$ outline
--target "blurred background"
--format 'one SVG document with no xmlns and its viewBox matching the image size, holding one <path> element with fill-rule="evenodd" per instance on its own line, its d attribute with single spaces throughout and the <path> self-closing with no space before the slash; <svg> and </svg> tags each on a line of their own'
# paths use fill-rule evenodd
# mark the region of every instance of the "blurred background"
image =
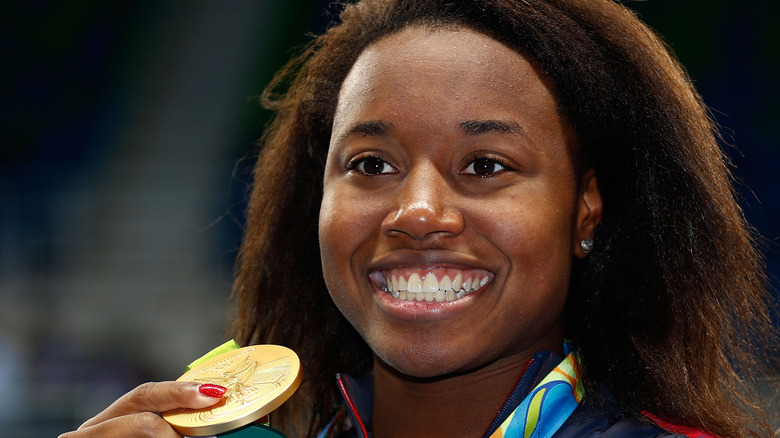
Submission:
<svg viewBox="0 0 780 438">
<path fill-rule="evenodd" d="M 326 0 L 267 0 L 203 1 L 147 0 L 108 2 L 97 0 L 34 0 L 3 3 L 0 7 L 0 54 L 3 60 L 0 110 L 0 428 L 18 438 L 54 436 L 75 427 L 140 382 L 177 378 L 187 363 L 225 340 L 232 267 L 239 243 L 253 147 L 269 114 L 261 109 L 256 98 L 274 73 L 297 48 L 324 29 L 336 7 Z M 780 273 L 780 144 L 780 86 L 776 77 L 780 66 L 780 16 L 774 2 L 726 0 L 652 0 L 628 2 L 668 43 L 685 65 L 724 130 L 747 218 L 767 240 L 764 246 L 775 295 Z"/>
</svg>

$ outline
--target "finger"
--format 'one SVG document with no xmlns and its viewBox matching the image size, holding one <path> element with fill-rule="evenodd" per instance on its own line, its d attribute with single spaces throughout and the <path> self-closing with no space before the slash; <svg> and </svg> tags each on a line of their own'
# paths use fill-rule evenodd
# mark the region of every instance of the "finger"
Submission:
<svg viewBox="0 0 780 438">
<path fill-rule="evenodd" d="M 60 435 L 58 438 L 144 438 L 150 437 L 161 438 L 182 438 L 182 436 L 173 430 L 171 426 L 159 416 L 150 412 L 143 412 L 135 414 L 112 418 L 94 425 L 87 427 L 82 426 L 79 430 Z"/>
<path fill-rule="evenodd" d="M 199 391 L 200 387 L 209 388 L 196 382 L 149 382 L 141 385 L 123 396 L 98 415 L 84 423 L 80 428 L 86 428 L 110 419 L 143 412 L 163 412 L 177 408 L 200 409 L 216 404 L 221 398 L 220 394 L 208 391 Z"/>
</svg>

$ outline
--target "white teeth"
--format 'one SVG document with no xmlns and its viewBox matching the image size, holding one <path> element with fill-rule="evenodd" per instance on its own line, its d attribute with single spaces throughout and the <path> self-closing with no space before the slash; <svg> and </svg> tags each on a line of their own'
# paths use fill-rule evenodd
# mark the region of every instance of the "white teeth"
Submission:
<svg viewBox="0 0 780 438">
<path fill-rule="evenodd" d="M 422 292 L 422 282 L 419 275 L 414 273 L 409 276 L 408 283 L 408 291 L 416 293 Z"/>
<path fill-rule="evenodd" d="M 453 301 L 482 288 L 489 282 L 491 277 L 485 271 L 457 272 L 453 280 L 451 279 L 452 273 L 442 275 L 441 281 L 437 278 L 438 274 L 430 271 L 421 273 L 415 272 L 408 274 L 387 272 L 382 279 L 385 284 L 384 290 L 395 298 L 402 301 L 433 302 L 442 302 Z"/>
<path fill-rule="evenodd" d="M 447 274 L 439 281 L 439 290 L 446 291 L 450 290 L 452 287 L 452 282 Z"/>
<path fill-rule="evenodd" d="M 456 291 L 460 290 L 462 285 L 462 274 L 458 273 L 455 278 L 455 279 L 452 280 L 452 283 L 451 288 Z"/>
<path fill-rule="evenodd" d="M 435 293 L 439 288 L 439 282 L 437 281 L 436 276 L 432 274 L 425 275 L 422 285 L 422 291 L 426 293 Z"/>
</svg>

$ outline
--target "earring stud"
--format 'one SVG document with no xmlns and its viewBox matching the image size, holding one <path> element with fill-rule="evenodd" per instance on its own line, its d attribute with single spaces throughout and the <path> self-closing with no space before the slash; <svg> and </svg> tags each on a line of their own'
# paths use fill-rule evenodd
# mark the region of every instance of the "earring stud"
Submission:
<svg viewBox="0 0 780 438">
<path fill-rule="evenodd" d="M 582 251 L 586 254 L 588 254 L 592 252 L 594 244 L 594 242 L 592 238 L 586 238 L 580 242 L 580 244 Z"/>
</svg>

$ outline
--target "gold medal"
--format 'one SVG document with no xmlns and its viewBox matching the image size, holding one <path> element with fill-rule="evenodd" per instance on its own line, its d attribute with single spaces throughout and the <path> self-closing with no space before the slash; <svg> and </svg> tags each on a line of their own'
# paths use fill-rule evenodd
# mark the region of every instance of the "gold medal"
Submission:
<svg viewBox="0 0 780 438">
<path fill-rule="evenodd" d="M 163 418 L 180 434 L 191 436 L 204 436 L 222 433 L 247 425 L 265 416 L 283 404 L 299 386 L 302 378 L 299 359 L 293 351 L 285 347 L 274 345 L 255 345 L 227 352 L 200 363 L 177 380 L 214 384 L 226 387 L 227 391 L 220 402 L 211 407 L 198 410 L 178 409 L 162 413 Z"/>
</svg>

